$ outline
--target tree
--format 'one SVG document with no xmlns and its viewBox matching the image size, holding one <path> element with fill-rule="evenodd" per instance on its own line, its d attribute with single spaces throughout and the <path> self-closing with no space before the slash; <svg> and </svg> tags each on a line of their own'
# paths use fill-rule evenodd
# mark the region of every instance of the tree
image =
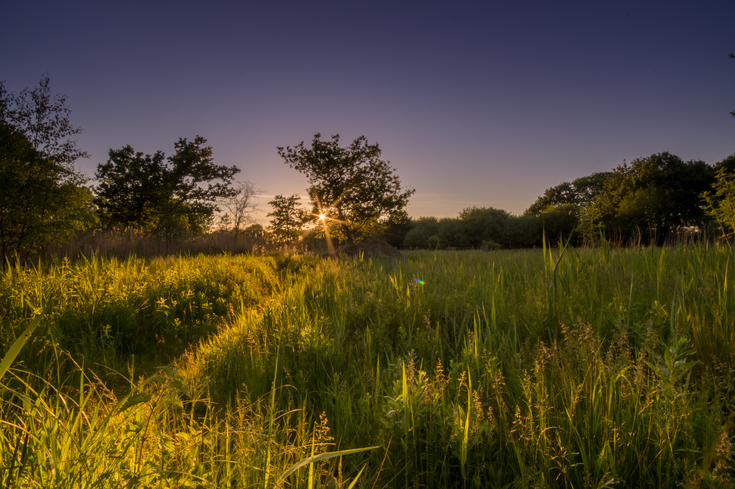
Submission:
<svg viewBox="0 0 735 489">
<path fill-rule="evenodd" d="M 439 221 L 434 217 L 421 217 L 413 222 L 413 225 L 412 229 L 408 231 L 403 242 L 404 247 L 409 248 L 425 248 L 429 247 L 429 239 L 433 236 L 437 236 L 438 240 L 439 226 Z"/>
<path fill-rule="evenodd" d="M 6 99 L 4 88 L 0 88 L 0 98 L 5 99 L 0 105 L 1 118 L 24 135 L 28 139 L 32 146 L 40 155 L 73 170 L 73 163 L 80 158 L 88 158 L 88 154 L 78 148 L 75 140 L 68 137 L 81 133 L 81 128 L 72 126 L 69 119 L 71 111 L 66 105 L 66 97 L 61 95 L 52 96 L 49 77 L 47 73 L 42 76 L 38 87 L 32 90 L 24 89 L 16 96 L 11 96 Z"/>
<path fill-rule="evenodd" d="M 605 180 L 610 172 L 597 172 L 585 177 L 581 177 L 571 182 L 564 182 L 554 187 L 548 189 L 524 213 L 526 215 L 533 215 L 538 216 L 546 210 L 555 206 L 573 205 L 582 208 L 588 207 L 597 193 L 601 190 Z"/>
<path fill-rule="evenodd" d="M 331 141 L 321 141 L 321 134 L 316 134 L 309 149 L 302 142 L 294 147 L 278 147 L 278 152 L 288 165 L 305 175 L 309 184 L 308 193 L 312 210 L 312 220 L 319 219 L 322 229 L 340 240 L 351 243 L 379 233 L 385 228 L 385 219 L 400 220 L 409 198 L 416 190 L 402 188 L 398 177 L 388 162 L 380 159 L 381 151 L 378 144 L 369 144 L 365 136 L 358 137 L 347 148 L 339 147 L 339 135 L 332 136 Z"/>
<path fill-rule="evenodd" d="M 30 254 L 44 247 L 62 242 L 70 238 L 75 232 L 91 225 L 94 220 L 90 205 L 92 194 L 86 186 L 86 178 L 74 170 L 73 162 L 78 158 L 86 156 L 68 136 L 79 133 L 80 129 L 72 127 L 68 118 L 70 111 L 66 106 L 64 97 L 51 95 L 48 76 L 44 76 L 37 88 L 31 91 L 25 89 L 15 96 L 6 92 L 4 84 L 0 82 L 0 251 L 3 260 L 26 260 Z"/>
<path fill-rule="evenodd" d="M 404 211 L 404 215 L 396 219 L 384 219 L 385 228 L 379 238 L 396 248 L 402 248 L 407 234 L 413 229 L 415 222 Z"/>
<path fill-rule="evenodd" d="M 634 160 L 629 164 L 620 165 L 608 175 L 601 190 L 594 198 L 589 210 L 585 216 L 585 230 L 593 236 L 598 226 L 605 227 L 608 236 L 626 241 L 640 233 L 646 241 L 660 244 L 670 235 L 685 226 L 699 226 L 707 219 L 700 194 L 710 189 L 714 179 L 713 168 L 702 161 L 691 161 L 685 162 L 675 155 L 665 152 Z"/>
<path fill-rule="evenodd" d="M 512 217 L 507 211 L 493 208 L 485 208 L 471 207 L 463 210 L 459 213 L 459 218 L 464 224 L 470 247 L 478 249 L 482 247 L 483 242 L 490 241 L 501 242 L 501 238 Z"/>
<path fill-rule="evenodd" d="M 273 212 L 267 214 L 267 217 L 272 217 L 270 227 L 273 234 L 286 241 L 291 241 L 296 239 L 305 222 L 309 221 L 309 215 L 305 210 L 300 208 L 299 202 L 300 198 L 299 194 L 294 194 L 288 197 L 281 195 L 276 195 L 274 199 L 268 203 L 274 208 Z"/>
<path fill-rule="evenodd" d="M 715 165 L 715 181 L 712 187 L 714 194 L 710 191 L 703 192 L 702 199 L 707 203 L 708 209 L 708 214 L 715 219 L 721 230 L 723 237 L 732 237 L 735 230 L 735 153 L 721 162 Z"/>
<path fill-rule="evenodd" d="M 141 230 L 158 222 L 165 200 L 169 198 L 164 180 L 165 156 L 161 150 L 152 155 L 145 155 L 128 145 L 119 150 L 110 149 L 107 163 L 98 165 L 96 176 L 98 182 L 95 202 L 100 210 L 102 221 L 109 226 L 133 226 Z"/>
<path fill-rule="evenodd" d="M 231 196 L 222 198 L 220 202 L 226 213 L 220 217 L 220 226 L 224 229 L 231 229 L 236 235 L 243 231 L 246 226 L 254 221 L 253 215 L 256 210 L 255 198 L 261 194 L 260 190 L 256 189 L 255 184 L 247 180 L 237 182 L 232 186 L 237 193 Z"/>
<path fill-rule="evenodd" d="M 580 222 L 580 217 L 582 210 L 580 206 L 572 204 L 558 204 L 544 209 L 540 214 L 536 216 L 539 220 L 539 226 L 547 240 L 555 244 L 559 239 L 563 242 L 572 237 L 578 236 L 576 230 Z"/>
<path fill-rule="evenodd" d="M 182 137 L 175 145 L 175 153 L 167 159 L 161 150 L 152 155 L 136 152 L 128 145 L 119 150 L 110 150 L 108 162 L 98 165 L 96 176 L 97 182 L 95 202 L 102 214 L 103 220 L 110 226 L 134 226 L 146 232 L 162 232 L 168 235 L 184 232 L 200 233 L 207 230 L 218 207 L 217 200 L 237 196 L 238 190 L 232 188 L 233 176 L 241 170 L 235 167 L 229 167 L 213 164 L 212 147 L 203 147 L 207 140 L 197 135 L 192 142 Z"/>
</svg>

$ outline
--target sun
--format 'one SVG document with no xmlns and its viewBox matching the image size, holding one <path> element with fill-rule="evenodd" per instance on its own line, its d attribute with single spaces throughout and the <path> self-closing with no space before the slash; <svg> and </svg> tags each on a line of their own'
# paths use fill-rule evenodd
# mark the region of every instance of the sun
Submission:
<svg viewBox="0 0 735 489">
<path fill-rule="evenodd" d="M 322 221 L 326 219 L 326 215 L 322 213 L 322 214 L 319 215 L 319 220 L 323 220 Z"/>
</svg>

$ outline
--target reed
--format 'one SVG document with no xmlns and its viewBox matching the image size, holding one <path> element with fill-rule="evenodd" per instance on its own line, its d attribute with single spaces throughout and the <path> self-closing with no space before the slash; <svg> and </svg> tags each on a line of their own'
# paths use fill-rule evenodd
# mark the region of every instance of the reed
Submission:
<svg viewBox="0 0 735 489">
<path fill-rule="evenodd" d="M 735 425 L 735 341 L 732 250 L 702 242 L 663 248 L 563 247 L 510 251 L 406 252 L 401 260 L 361 257 L 330 260 L 304 255 L 242 256 L 204 256 L 143 260 L 92 259 L 7 269 L 0 284 L 0 305 L 3 309 L 2 344 L 9 346 L 35 310 L 46 315 L 4 381 L 1 445 L 3 481 L 45 480 L 50 486 L 89 480 L 90 487 L 136 484 L 152 487 L 404 487 L 731 487 L 735 479 L 732 448 Z M 130 368 L 130 381 L 111 382 L 101 365 Z M 177 334 L 191 344 L 168 350 Z M 153 361 L 174 359 L 171 367 L 155 370 Z M 163 331 L 166 344 L 150 341 Z"/>
</svg>

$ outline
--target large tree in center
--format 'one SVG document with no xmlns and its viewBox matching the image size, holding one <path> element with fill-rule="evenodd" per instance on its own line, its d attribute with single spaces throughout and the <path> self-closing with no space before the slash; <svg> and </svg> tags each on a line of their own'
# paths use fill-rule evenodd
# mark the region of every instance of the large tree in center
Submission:
<svg viewBox="0 0 735 489">
<path fill-rule="evenodd" d="M 399 220 L 405 216 L 405 209 L 409 198 L 416 190 L 403 188 L 398 177 L 388 161 L 381 160 L 381 150 L 378 144 L 369 144 L 365 136 L 360 136 L 347 147 L 339 146 L 339 135 L 332 136 L 331 140 L 321 140 L 321 134 L 316 134 L 309 148 L 302 142 L 294 147 L 278 147 L 278 154 L 292 167 L 306 176 L 309 184 L 308 193 L 312 209 L 312 219 L 317 220 L 325 231 L 342 241 L 351 243 L 379 233 L 385 228 L 388 220 Z"/>
</svg>

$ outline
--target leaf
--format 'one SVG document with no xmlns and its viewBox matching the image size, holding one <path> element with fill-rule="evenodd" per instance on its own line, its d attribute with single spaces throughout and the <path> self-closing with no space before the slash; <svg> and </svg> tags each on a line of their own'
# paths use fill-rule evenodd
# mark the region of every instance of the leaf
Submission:
<svg viewBox="0 0 735 489">
<path fill-rule="evenodd" d="M 340 451 L 323 453 L 315 456 L 305 458 L 290 467 L 279 476 L 278 482 L 282 481 L 294 472 L 308 464 L 341 456 L 353 454 L 380 448 L 378 445 L 373 447 L 344 450 Z"/>
<path fill-rule="evenodd" d="M 353 489 L 353 488 L 359 479 L 361 475 L 365 468 L 366 468 L 367 464 L 365 464 L 361 469 L 357 475 L 348 487 L 348 489 Z"/>
<path fill-rule="evenodd" d="M 30 336 L 39 324 L 42 318 L 40 315 L 32 319 L 30 324 L 22 334 L 18 337 L 0 362 L 0 380 L 4 376 Z"/>
<path fill-rule="evenodd" d="M 140 392 L 139 393 L 128 396 L 119 408 L 121 413 L 136 405 L 147 402 L 152 398 L 152 394 Z"/>
</svg>

